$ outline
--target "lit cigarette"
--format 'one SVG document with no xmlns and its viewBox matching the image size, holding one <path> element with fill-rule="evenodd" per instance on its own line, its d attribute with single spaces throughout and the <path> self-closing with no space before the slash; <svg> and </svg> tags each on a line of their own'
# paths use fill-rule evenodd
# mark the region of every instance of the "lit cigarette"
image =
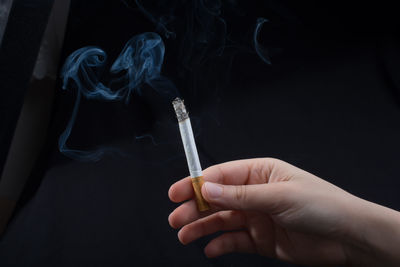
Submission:
<svg viewBox="0 0 400 267">
<path fill-rule="evenodd" d="M 186 110 L 184 103 L 180 98 L 176 98 L 172 103 L 175 110 L 179 125 L 180 132 L 185 152 L 194 191 L 197 204 L 199 211 L 204 211 L 210 209 L 209 205 L 204 199 L 201 193 L 201 188 L 204 182 L 202 175 L 202 171 L 197 150 L 196 146 L 189 116 L 188 112 Z"/>
</svg>

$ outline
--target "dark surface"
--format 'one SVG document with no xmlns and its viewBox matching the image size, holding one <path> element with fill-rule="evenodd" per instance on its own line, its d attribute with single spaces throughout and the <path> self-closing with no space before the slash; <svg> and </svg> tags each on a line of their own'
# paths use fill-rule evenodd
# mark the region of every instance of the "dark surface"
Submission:
<svg viewBox="0 0 400 267">
<path fill-rule="evenodd" d="M 186 88 L 179 87 L 190 109 L 203 166 L 236 159 L 266 156 L 280 158 L 317 175 L 365 199 L 399 210 L 398 182 L 400 170 L 400 109 L 394 73 L 400 73 L 399 65 L 391 56 L 399 51 L 396 39 L 396 27 L 390 14 L 373 23 L 365 19 L 374 14 L 385 14 L 390 8 L 360 7 L 364 12 L 355 7 L 342 7 L 328 3 L 310 9 L 286 2 L 298 19 L 292 21 L 292 16 L 266 29 L 261 39 L 270 46 L 282 49 L 280 54 L 272 56 L 272 66 L 265 65 L 255 54 L 240 52 L 233 62 L 227 86 L 199 93 L 198 98 Z M 113 144 L 130 152 L 128 156 L 108 156 L 96 163 L 81 163 L 66 158 L 58 153 L 56 140 L 69 118 L 74 98 L 73 91 L 58 93 L 48 147 L 32 178 L 31 187 L 25 191 L 25 202 L 14 217 L 0 243 L 0 266 L 19 264 L 43 266 L 123 266 L 144 265 L 239 266 L 293 266 L 276 261 L 248 255 L 230 255 L 211 260 L 205 258 L 202 250 L 208 239 L 204 239 L 187 246 L 180 245 L 176 236 L 177 231 L 170 228 L 167 221 L 168 215 L 176 205 L 168 200 L 167 193 L 169 185 L 188 174 L 172 106 L 149 91 L 142 96 L 136 96 L 130 105 L 84 101 L 69 143 L 74 148 L 88 148 L 101 144 Z M 110 59 L 114 57 L 132 35 L 155 28 L 136 12 L 125 8 L 121 3 L 91 5 L 86 2 L 73 4 L 65 47 L 65 56 L 76 49 L 86 45 L 99 45 L 108 51 Z M 166 72 L 174 73 L 174 65 L 167 62 L 177 56 L 171 52 L 167 57 Z M 165 51 L 176 51 L 176 43 L 168 40 Z M 150 138 L 134 139 L 141 134 L 153 134 L 155 145 Z M 111 24 L 109 20 L 99 18 L 114 18 Z"/>
<path fill-rule="evenodd" d="M 53 2 L 52 0 L 15 0 L 12 5 L 3 38 L 0 45 L 0 86 L 2 94 L 0 98 L 0 174 L 2 172 L 21 108 L 25 93 L 30 81 L 42 38 L 48 19 Z"/>
</svg>

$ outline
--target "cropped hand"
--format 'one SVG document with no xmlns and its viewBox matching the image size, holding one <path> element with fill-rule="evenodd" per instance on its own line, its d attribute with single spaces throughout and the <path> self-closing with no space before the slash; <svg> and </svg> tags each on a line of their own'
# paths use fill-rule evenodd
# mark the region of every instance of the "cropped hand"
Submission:
<svg viewBox="0 0 400 267">
<path fill-rule="evenodd" d="M 169 191 L 169 198 L 175 202 L 184 202 L 169 215 L 169 223 L 174 228 L 181 228 L 177 236 L 183 244 L 187 244 L 201 237 L 220 231 L 225 232 L 211 241 L 205 248 L 205 254 L 210 258 L 233 252 L 256 253 L 294 263 L 308 265 L 339 265 L 364 264 L 367 258 L 369 262 L 368 247 L 361 242 L 364 237 L 357 234 L 357 225 L 362 225 L 360 221 L 365 211 L 375 210 L 379 213 L 382 207 L 358 198 L 343 190 L 309 173 L 280 160 L 266 158 L 234 161 L 210 167 L 204 171 L 205 183 L 202 188 L 203 197 L 211 204 L 212 210 L 203 213 L 197 210 L 190 178 L 185 178 L 172 185 Z"/>
</svg>

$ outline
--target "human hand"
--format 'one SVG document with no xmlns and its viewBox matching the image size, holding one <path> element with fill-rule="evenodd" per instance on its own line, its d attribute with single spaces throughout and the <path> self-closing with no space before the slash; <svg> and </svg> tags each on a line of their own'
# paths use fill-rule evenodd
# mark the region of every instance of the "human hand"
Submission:
<svg viewBox="0 0 400 267">
<path fill-rule="evenodd" d="M 280 160 L 266 158 L 235 161 L 213 166 L 204 171 L 204 178 L 206 182 L 202 188 L 203 197 L 212 205 L 212 211 L 202 213 L 197 210 L 190 178 L 185 178 L 172 185 L 169 191 L 169 198 L 175 202 L 184 202 L 169 215 L 169 223 L 174 228 L 181 228 L 177 236 L 184 245 L 204 236 L 220 231 L 228 231 L 212 240 L 205 248 L 205 254 L 209 257 L 215 257 L 232 252 L 258 253 L 267 256 L 298 264 L 313 265 L 349 265 L 363 262 L 360 258 L 368 258 L 356 236 L 355 231 L 364 211 L 370 208 L 366 202 L 327 182 L 309 173 Z"/>
</svg>

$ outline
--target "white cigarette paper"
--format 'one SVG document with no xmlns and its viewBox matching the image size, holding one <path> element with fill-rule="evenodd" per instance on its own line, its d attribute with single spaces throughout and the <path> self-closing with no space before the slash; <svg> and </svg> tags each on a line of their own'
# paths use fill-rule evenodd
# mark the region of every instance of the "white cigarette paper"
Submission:
<svg viewBox="0 0 400 267">
<path fill-rule="evenodd" d="M 194 139 L 190 118 L 188 118 L 183 121 L 179 123 L 179 127 L 182 140 L 189 170 L 191 178 L 192 177 L 193 178 L 197 177 L 202 176 L 202 171 L 197 150 Z"/>
</svg>

